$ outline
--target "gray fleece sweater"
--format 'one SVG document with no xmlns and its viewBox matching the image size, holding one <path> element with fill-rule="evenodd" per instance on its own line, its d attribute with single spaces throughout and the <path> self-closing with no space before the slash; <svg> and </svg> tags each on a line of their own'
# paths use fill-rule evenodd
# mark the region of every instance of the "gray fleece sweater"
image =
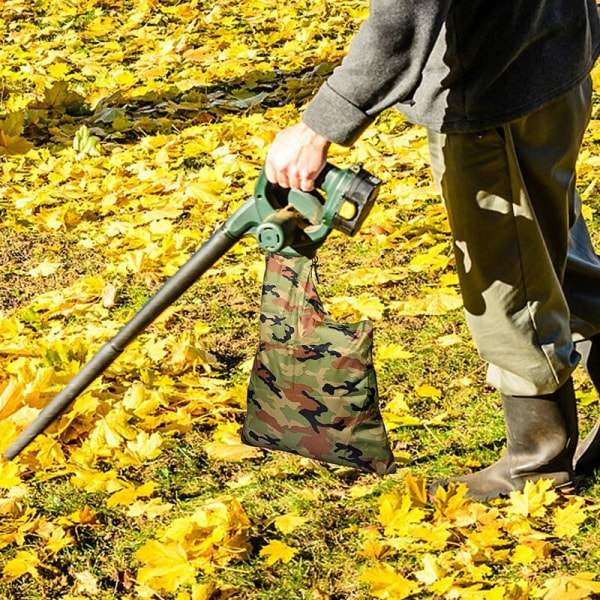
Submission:
<svg viewBox="0 0 600 600">
<path fill-rule="evenodd" d="M 381 111 L 395 105 L 411 122 L 439 131 L 471 131 L 496 126 L 525 115 L 567 92 L 587 77 L 600 51 L 600 25 L 595 0 L 371 0 L 369 17 L 359 29 L 343 61 L 317 93 L 304 112 L 302 121 L 332 142 L 344 145 L 352 144 Z"/>
</svg>

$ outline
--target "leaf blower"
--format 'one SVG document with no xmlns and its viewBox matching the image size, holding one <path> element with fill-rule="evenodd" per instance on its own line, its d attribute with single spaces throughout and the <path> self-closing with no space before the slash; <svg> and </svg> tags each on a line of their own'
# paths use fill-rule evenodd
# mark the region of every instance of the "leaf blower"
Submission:
<svg viewBox="0 0 600 600">
<path fill-rule="evenodd" d="M 263 169 L 258 178 L 253 195 L 230 217 L 146 303 L 122 329 L 102 347 L 66 386 L 57 394 L 5 452 L 5 458 L 12 459 L 59 417 L 64 411 L 124 350 L 126 346 L 184 293 L 205 272 L 222 256 L 247 234 L 254 235 L 260 248 L 265 252 L 293 256 L 312 257 L 334 228 L 352 237 L 357 233 L 375 201 L 381 181 L 357 165 L 348 169 L 340 169 L 328 163 L 317 179 L 316 188 L 325 194 L 285 189 L 268 182 Z"/>
</svg>

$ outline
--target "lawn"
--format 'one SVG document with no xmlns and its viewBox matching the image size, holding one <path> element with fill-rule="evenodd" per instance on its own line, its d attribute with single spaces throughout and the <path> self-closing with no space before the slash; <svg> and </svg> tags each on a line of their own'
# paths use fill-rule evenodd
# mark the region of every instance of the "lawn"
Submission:
<svg viewBox="0 0 600 600">
<path fill-rule="evenodd" d="M 484 504 L 468 501 L 461 487 L 428 499 L 425 486 L 437 477 L 464 473 L 495 461 L 505 447 L 499 394 L 485 384 L 485 366 L 478 357 L 463 318 L 446 216 L 430 176 L 425 132 L 392 110 L 380 116 L 353 148 L 332 147 L 330 161 L 343 168 L 359 163 L 383 181 L 377 203 L 357 237 L 333 232 L 319 251 L 317 288 L 330 315 L 340 323 L 371 319 L 375 332 L 375 362 L 381 409 L 397 464 L 396 474 L 380 476 L 282 453 L 263 451 L 240 444 L 248 378 L 257 347 L 264 257 L 252 236 L 239 242 L 135 340 L 64 412 L 13 461 L 0 460 L 0 599 L 326 600 L 391 599 L 555 599 L 600 597 L 600 482 L 596 472 L 574 496 L 558 496 L 544 481 L 506 499 Z M 0 50 L 0 416 L 3 451 L 90 359 L 252 194 L 267 150 L 277 130 L 298 120 L 303 106 L 340 59 L 367 9 L 367 2 L 189 0 L 58 1 L 49 3 L 6 0 L 0 12 L 6 40 Z M 600 160 L 600 123 L 597 102 L 580 159 L 579 184 L 594 244 L 600 249 L 600 192 L 594 172 Z M 574 373 L 583 435 L 600 415 L 598 398 L 580 368 Z"/>
</svg>

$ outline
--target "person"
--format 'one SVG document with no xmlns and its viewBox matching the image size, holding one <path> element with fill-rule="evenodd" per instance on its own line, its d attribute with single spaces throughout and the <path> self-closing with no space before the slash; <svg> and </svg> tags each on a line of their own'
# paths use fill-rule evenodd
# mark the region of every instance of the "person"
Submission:
<svg viewBox="0 0 600 600">
<path fill-rule="evenodd" d="M 498 461 L 483 470 L 432 483 L 431 492 L 451 481 L 466 483 L 469 497 L 485 501 L 523 489 L 526 482 L 550 478 L 557 489 L 574 489 L 579 459 L 588 470 L 600 465 L 600 434 L 597 427 L 578 448 L 578 425 L 572 373 L 580 359 L 579 344 L 587 344 L 588 369 L 600 374 L 600 260 L 592 246 L 575 186 L 576 161 L 591 112 L 591 71 L 600 49 L 600 25 L 595 0 L 387 0 L 371 0 L 368 18 L 361 24 L 344 58 L 308 104 L 299 122 L 279 132 L 268 151 L 264 169 L 268 180 L 283 187 L 311 191 L 332 143 L 351 146 L 382 111 L 396 106 L 410 122 L 427 128 L 432 170 L 448 214 L 466 319 L 482 359 L 488 363 L 487 381 L 500 391 L 507 433 L 506 451 Z"/>
</svg>

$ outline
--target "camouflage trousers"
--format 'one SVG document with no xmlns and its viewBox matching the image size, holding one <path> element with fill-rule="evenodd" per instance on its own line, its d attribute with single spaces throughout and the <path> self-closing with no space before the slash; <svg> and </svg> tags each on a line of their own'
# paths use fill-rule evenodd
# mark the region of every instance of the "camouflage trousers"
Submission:
<svg viewBox="0 0 600 600">
<path fill-rule="evenodd" d="M 429 134 L 432 169 L 446 207 L 453 236 L 457 268 L 467 321 L 481 356 L 488 364 L 488 382 L 505 394 L 531 396 L 553 392 L 566 381 L 580 358 L 574 346 L 575 341 L 588 338 L 600 332 L 600 260 L 593 249 L 585 222 L 581 214 L 581 201 L 575 186 L 575 170 L 581 144 L 589 119 L 591 102 L 591 85 L 589 80 L 532 114 L 499 127 L 475 133 Z"/>
</svg>

